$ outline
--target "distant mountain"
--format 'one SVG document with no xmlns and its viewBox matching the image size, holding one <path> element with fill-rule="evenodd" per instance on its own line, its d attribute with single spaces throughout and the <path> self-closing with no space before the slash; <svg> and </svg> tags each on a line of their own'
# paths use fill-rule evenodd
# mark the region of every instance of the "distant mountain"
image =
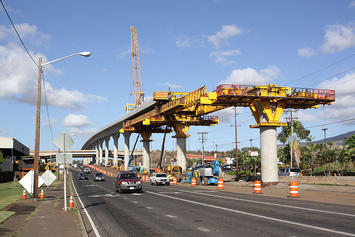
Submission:
<svg viewBox="0 0 355 237">
<path fill-rule="evenodd" d="M 350 137 L 355 134 L 355 131 L 350 131 L 352 132 L 349 132 L 332 137 L 326 138 L 327 142 L 331 142 L 330 141 L 335 143 L 336 145 L 340 145 L 340 146 L 344 145 L 344 140 L 349 137 Z M 316 144 L 324 143 L 324 139 L 320 139 L 322 140 L 313 141 L 313 143 L 318 143 Z"/>
</svg>

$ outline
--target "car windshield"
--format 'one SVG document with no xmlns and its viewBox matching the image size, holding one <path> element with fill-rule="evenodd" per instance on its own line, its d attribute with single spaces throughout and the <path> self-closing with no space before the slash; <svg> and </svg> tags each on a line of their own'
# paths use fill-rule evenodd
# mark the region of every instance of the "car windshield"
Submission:
<svg viewBox="0 0 355 237">
<path fill-rule="evenodd" d="M 137 179 L 137 177 L 135 173 L 123 173 L 125 174 L 121 174 L 120 177 L 122 179 Z"/>
<path fill-rule="evenodd" d="M 102 177 L 104 175 L 101 173 L 96 173 L 97 178 L 98 177 Z"/>
<path fill-rule="evenodd" d="M 166 174 L 156 174 L 156 177 L 167 177 Z"/>
</svg>

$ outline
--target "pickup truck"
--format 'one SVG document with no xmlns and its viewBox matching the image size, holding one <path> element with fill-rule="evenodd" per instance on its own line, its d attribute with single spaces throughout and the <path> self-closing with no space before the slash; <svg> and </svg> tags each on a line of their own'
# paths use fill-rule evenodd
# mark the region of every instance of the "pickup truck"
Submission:
<svg viewBox="0 0 355 237">
<path fill-rule="evenodd" d="M 155 173 L 150 177 L 150 181 L 151 185 L 160 185 L 158 184 L 165 185 L 170 185 L 170 180 L 165 173 Z"/>
</svg>

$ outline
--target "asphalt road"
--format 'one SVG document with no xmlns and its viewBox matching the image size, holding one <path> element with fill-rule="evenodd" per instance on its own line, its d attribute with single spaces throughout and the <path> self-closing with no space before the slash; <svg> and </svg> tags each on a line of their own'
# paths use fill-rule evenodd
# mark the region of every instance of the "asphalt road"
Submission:
<svg viewBox="0 0 355 237">
<path fill-rule="evenodd" d="M 107 177 L 105 182 L 93 182 L 93 174 L 89 175 L 89 181 L 78 181 L 79 170 L 72 170 L 74 184 L 80 198 L 84 204 L 100 236 L 185 236 L 272 236 L 355 236 L 355 207 L 305 201 L 297 199 L 283 199 L 218 191 L 195 189 L 188 186 L 154 186 L 144 182 L 143 193 L 128 193 L 120 194 L 116 192 L 113 178 Z M 90 236 L 95 236 L 92 231 Z"/>
</svg>

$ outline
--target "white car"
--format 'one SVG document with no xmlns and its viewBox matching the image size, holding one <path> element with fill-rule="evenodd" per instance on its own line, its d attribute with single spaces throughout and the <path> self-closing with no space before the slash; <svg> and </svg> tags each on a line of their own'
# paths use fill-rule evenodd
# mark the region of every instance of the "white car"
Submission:
<svg viewBox="0 0 355 237">
<path fill-rule="evenodd" d="M 170 185 L 170 180 L 165 173 L 155 173 L 150 177 L 150 181 L 151 185 Z"/>
</svg>

